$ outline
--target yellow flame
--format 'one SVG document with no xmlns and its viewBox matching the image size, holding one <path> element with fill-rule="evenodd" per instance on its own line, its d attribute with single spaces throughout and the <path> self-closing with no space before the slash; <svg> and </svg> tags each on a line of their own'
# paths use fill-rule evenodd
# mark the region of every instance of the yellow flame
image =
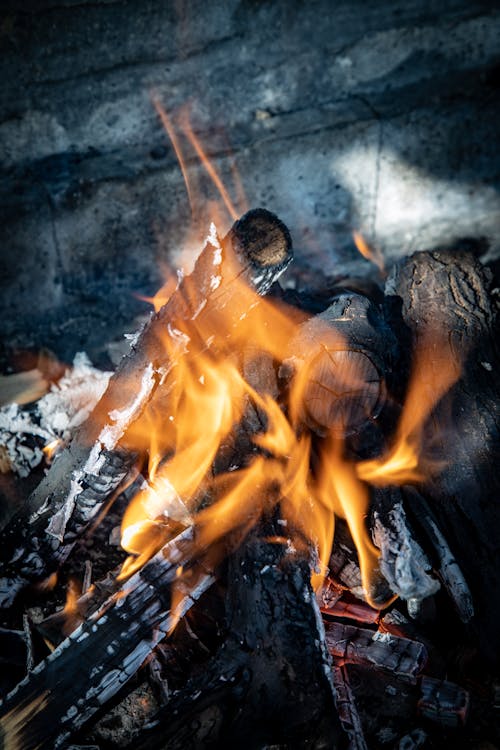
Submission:
<svg viewBox="0 0 500 750">
<path fill-rule="evenodd" d="M 434 469 L 440 469 L 439 465 L 434 467 L 431 462 L 424 459 L 423 429 L 427 419 L 438 402 L 460 377 L 461 364 L 447 355 L 448 348 L 442 337 L 435 334 L 426 336 L 418 343 L 414 356 L 414 365 L 406 397 L 393 446 L 385 455 L 377 459 L 361 462 L 357 467 L 358 477 L 374 485 L 401 484 L 423 481 Z"/>
<path fill-rule="evenodd" d="M 56 454 L 63 445 L 63 440 L 56 438 L 50 442 L 42 449 L 46 459 L 49 464 L 53 459 Z"/>
</svg>

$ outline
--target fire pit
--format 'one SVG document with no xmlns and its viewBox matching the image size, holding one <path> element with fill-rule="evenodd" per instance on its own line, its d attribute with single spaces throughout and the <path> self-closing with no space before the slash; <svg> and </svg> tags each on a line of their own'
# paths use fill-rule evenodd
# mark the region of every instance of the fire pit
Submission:
<svg viewBox="0 0 500 750">
<path fill-rule="evenodd" d="M 478 259 L 488 240 L 463 241 L 413 254 L 410 240 L 398 262 L 383 257 L 382 207 L 359 222 L 368 228 L 348 241 L 360 251 L 335 274 L 320 266 L 321 247 L 293 253 L 292 246 L 308 234 L 265 208 L 248 209 L 238 176 L 221 177 L 221 154 L 209 157 L 192 125 L 193 108 L 171 117 L 156 89 L 147 104 L 165 130 L 161 148 L 177 155 L 195 219 L 187 245 L 192 248 L 201 224 L 206 230 L 190 272 L 171 273 L 159 293 L 121 306 L 108 329 L 94 329 L 70 368 L 59 359 L 77 350 L 73 337 L 86 302 L 69 284 L 59 251 L 60 295 L 33 332 L 30 347 L 37 357 L 17 353 L 27 345 L 29 311 L 9 320 L 3 358 L 16 372 L 3 375 L 0 415 L 0 466 L 3 501 L 0 528 L 0 657 L 5 667 L 1 679 L 0 738 L 5 748 L 79 748 L 276 747 L 478 747 L 498 743 L 498 540 L 498 417 L 497 350 L 498 290 L 493 267 Z M 48 197 L 56 251 L 59 243 L 56 216 L 62 205 L 43 169 L 55 167 L 50 158 L 31 184 L 51 185 Z M 205 170 L 220 199 L 216 205 L 201 198 L 198 168 Z M 88 285 L 93 305 L 115 267 Z M 114 336 L 128 315 L 137 327 L 124 341 Z M 113 295 L 89 319 L 112 317 Z M 44 335 L 56 354 L 39 352 Z M 66 314 L 72 296 L 79 300 L 73 317 Z M 259 108 L 258 123 L 275 116 Z M 22 179 L 15 169 L 4 180 Z"/>
</svg>

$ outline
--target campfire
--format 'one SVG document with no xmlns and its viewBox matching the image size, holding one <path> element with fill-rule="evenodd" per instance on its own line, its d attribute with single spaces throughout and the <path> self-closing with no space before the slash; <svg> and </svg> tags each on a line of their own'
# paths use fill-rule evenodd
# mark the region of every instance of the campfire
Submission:
<svg viewBox="0 0 500 750">
<path fill-rule="evenodd" d="M 49 388 L 40 373 L 30 375 L 37 399 L 19 397 L 0 411 L 2 473 L 32 481 L 42 466 L 47 471 L 20 507 L 7 507 L 1 533 L 0 605 L 4 614 L 0 634 L 4 667 L 1 731 L 5 749 L 230 747 L 410 747 L 456 742 L 463 730 L 470 741 L 494 738 L 495 672 L 483 665 L 498 659 L 498 605 L 496 459 L 498 448 L 498 397 L 496 381 L 496 294 L 489 271 L 470 252 L 430 251 L 408 256 L 385 275 L 382 258 L 357 235 L 356 244 L 380 269 L 378 284 L 368 288 L 353 282 L 316 294 L 280 286 L 278 279 L 292 262 L 292 240 L 285 224 L 267 209 L 251 209 L 239 217 L 220 181 L 220 193 L 235 223 L 223 237 L 214 221 L 190 274 L 180 275 L 152 300 L 156 312 L 129 341 L 130 349 L 113 374 L 99 372 L 80 354 L 69 372 L 57 371 Z M 117 740 L 110 728 L 126 714 L 130 724 Z M 170 134 L 170 122 L 158 102 L 155 107 Z M 199 157 L 205 156 L 191 133 Z"/>
</svg>

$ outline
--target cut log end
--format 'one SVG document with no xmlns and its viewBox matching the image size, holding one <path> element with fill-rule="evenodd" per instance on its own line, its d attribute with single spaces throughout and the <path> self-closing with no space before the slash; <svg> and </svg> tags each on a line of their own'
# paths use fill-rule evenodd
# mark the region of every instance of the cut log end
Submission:
<svg viewBox="0 0 500 750">
<path fill-rule="evenodd" d="M 264 269 L 274 268 L 288 265 L 292 258 L 291 251 L 292 243 L 290 234 L 286 226 L 272 213 L 264 209 L 260 208 L 249 211 L 232 226 L 231 235 L 233 246 L 237 254 L 250 261 L 252 265 Z"/>
<path fill-rule="evenodd" d="M 316 356 L 310 367 L 310 379 L 305 396 L 305 405 L 308 415 L 319 428 L 332 429 L 342 435 L 354 433 L 360 430 L 369 420 L 377 417 L 382 407 L 382 382 L 380 374 L 368 355 L 360 351 L 350 350 L 330 350 L 326 348 Z"/>
</svg>

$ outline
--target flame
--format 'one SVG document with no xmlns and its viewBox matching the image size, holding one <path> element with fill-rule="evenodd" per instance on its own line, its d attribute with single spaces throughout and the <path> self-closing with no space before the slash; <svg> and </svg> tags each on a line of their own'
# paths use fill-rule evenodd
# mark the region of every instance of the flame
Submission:
<svg viewBox="0 0 500 750">
<path fill-rule="evenodd" d="M 63 445 L 63 440 L 56 438 L 45 446 L 42 450 L 45 456 L 47 463 L 51 463 L 53 459 Z"/>
<path fill-rule="evenodd" d="M 353 239 L 356 247 L 363 257 L 371 262 L 379 268 L 381 274 L 385 274 L 385 263 L 384 258 L 379 248 L 372 248 L 369 246 L 359 231 L 353 231 Z"/>
<path fill-rule="evenodd" d="M 81 623 L 82 618 L 78 608 L 78 601 L 82 593 L 82 587 L 79 581 L 75 578 L 70 578 L 68 582 L 66 593 L 66 601 L 61 613 L 64 621 L 63 634 L 68 635 Z"/>
<path fill-rule="evenodd" d="M 374 485 L 400 484 L 420 482 L 440 468 L 439 464 L 435 465 L 425 457 L 423 429 L 428 418 L 436 405 L 460 377 L 461 369 L 461 362 L 443 355 L 448 349 L 442 337 L 433 334 L 424 336 L 415 349 L 413 369 L 395 440 L 389 451 L 382 458 L 361 462 L 357 468 L 358 477 Z"/>
<path fill-rule="evenodd" d="M 258 296 L 238 275 L 233 298 L 243 311 L 236 325 L 234 312 L 221 305 L 188 319 L 171 321 L 162 334 L 155 357 L 170 363 L 156 394 L 125 436 L 124 446 L 148 457 L 144 484 L 128 506 L 122 522 L 122 546 L 129 554 L 119 578 L 126 579 L 160 549 L 187 527 L 193 527 L 191 547 L 178 565 L 172 591 L 172 629 L 181 615 L 183 597 L 196 578 L 191 565 L 193 560 L 210 560 L 209 570 L 264 517 L 278 517 L 283 537 L 295 546 L 317 551 L 311 579 L 315 588 L 321 587 L 328 568 L 337 516 L 346 520 L 358 552 L 362 581 L 367 601 L 378 609 L 388 604 L 375 597 L 379 555 L 366 528 L 372 486 L 422 480 L 426 473 L 424 426 L 435 405 L 459 375 L 456 363 L 443 362 L 437 376 L 431 365 L 440 343 L 425 341 L 416 354 L 412 377 L 393 444 L 384 456 L 361 462 L 348 455 L 342 412 L 332 418 L 337 422 L 319 435 L 309 431 L 306 394 L 317 368 L 318 337 L 327 367 L 331 351 L 345 351 L 348 345 L 331 325 L 317 320 L 314 338 L 302 335 L 306 314 Z M 225 213 L 236 219 L 238 210 L 190 125 L 188 112 L 180 114 L 183 135 L 208 173 L 220 197 L 213 221 Z M 177 154 L 193 211 L 196 193 L 176 128 L 157 98 L 153 103 Z M 355 361 L 336 373 L 338 391 L 361 390 L 365 380 Z M 354 234 L 357 247 L 383 270 L 383 259 L 369 249 L 360 234 Z M 278 400 L 276 374 L 284 363 L 290 364 L 287 386 Z M 174 292 L 172 281 L 151 299 L 157 310 Z M 223 253 L 214 224 L 207 242 Z M 189 284 L 175 289 L 175 293 L 190 295 Z M 243 198 L 240 183 L 235 179 L 240 202 Z M 339 394 L 325 391 L 325 398 L 336 398 Z M 217 287 L 225 280 L 214 276 Z"/>
</svg>

